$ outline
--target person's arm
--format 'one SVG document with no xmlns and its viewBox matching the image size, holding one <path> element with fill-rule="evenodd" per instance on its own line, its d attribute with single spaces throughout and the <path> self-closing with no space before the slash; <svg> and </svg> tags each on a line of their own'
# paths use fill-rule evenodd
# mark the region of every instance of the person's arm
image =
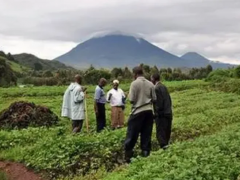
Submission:
<svg viewBox="0 0 240 180">
<path fill-rule="evenodd" d="M 155 119 L 157 115 L 157 87 L 155 87 L 153 88 L 155 96 L 155 100 L 153 100 L 153 108 Z M 152 94 L 153 94 L 153 93 L 152 92 Z"/>
<path fill-rule="evenodd" d="M 94 110 L 96 115 L 98 115 L 98 109 L 97 105 L 99 98 L 100 100 L 101 95 L 101 91 L 98 89 L 95 90 L 94 101 Z"/>
<path fill-rule="evenodd" d="M 81 88 L 78 88 L 74 94 L 74 102 L 77 103 L 81 103 L 84 99 L 85 96 L 84 93 Z"/>
<path fill-rule="evenodd" d="M 108 91 L 107 96 L 106 95 L 107 102 L 110 102 L 112 95 L 111 91 L 112 90 Z"/>
<path fill-rule="evenodd" d="M 134 104 L 136 97 L 136 93 L 135 89 L 136 89 L 134 84 L 132 83 L 130 87 L 129 94 L 128 93 L 128 98 L 131 104 Z"/>
<path fill-rule="evenodd" d="M 121 90 L 122 98 L 122 103 L 125 104 L 126 100 L 126 96 L 124 92 L 122 91 L 124 90 Z"/>
<path fill-rule="evenodd" d="M 172 113 L 172 104 L 170 95 L 167 88 L 164 86 L 162 91 L 163 97 L 163 102 L 164 114 L 167 115 L 171 115 Z"/>
</svg>

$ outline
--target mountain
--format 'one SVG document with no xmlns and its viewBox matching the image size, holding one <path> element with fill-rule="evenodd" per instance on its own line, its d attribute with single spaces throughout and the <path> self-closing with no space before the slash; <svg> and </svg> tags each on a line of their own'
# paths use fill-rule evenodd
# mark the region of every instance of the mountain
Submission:
<svg viewBox="0 0 240 180">
<path fill-rule="evenodd" d="M 137 38 L 132 36 L 122 35 L 107 35 L 102 37 L 96 37 L 88 40 L 78 45 L 70 51 L 65 54 L 60 56 L 55 59 L 63 63 L 74 66 L 74 67 L 83 68 L 89 67 L 91 64 L 97 68 L 101 67 L 106 68 L 118 67 L 122 67 L 126 66 L 131 67 L 138 65 L 142 63 L 150 65 L 156 65 L 160 67 L 180 67 L 185 65 L 184 60 L 178 57 L 155 46 L 142 38 Z"/>
<path fill-rule="evenodd" d="M 120 34 L 112 34 L 99 37 L 92 38 L 78 45 L 67 53 L 60 56 L 55 59 L 61 62 L 74 67 L 79 68 L 86 68 L 92 65 L 98 68 L 105 68 L 122 67 L 126 66 L 131 67 L 141 64 L 155 65 L 159 67 L 177 67 L 181 68 L 202 67 L 206 67 L 209 63 L 215 68 L 225 68 L 233 65 L 218 62 L 214 62 L 209 60 L 202 56 L 194 52 L 190 52 L 186 54 L 181 57 L 178 57 L 150 43 L 143 38 Z"/>
<path fill-rule="evenodd" d="M 52 60 L 47 60 L 41 59 L 31 54 L 23 53 L 21 54 L 13 55 L 14 59 L 18 61 L 19 63 L 20 64 L 29 68 L 37 70 L 49 70 L 66 69 L 75 69 L 64 64 L 58 61 Z"/>
<path fill-rule="evenodd" d="M 225 68 L 232 67 L 235 65 L 218 62 L 215 62 L 210 60 L 199 54 L 195 52 L 189 52 L 180 57 L 187 61 L 188 66 L 193 67 L 205 67 L 210 64 L 214 69 L 219 68 Z"/>
</svg>

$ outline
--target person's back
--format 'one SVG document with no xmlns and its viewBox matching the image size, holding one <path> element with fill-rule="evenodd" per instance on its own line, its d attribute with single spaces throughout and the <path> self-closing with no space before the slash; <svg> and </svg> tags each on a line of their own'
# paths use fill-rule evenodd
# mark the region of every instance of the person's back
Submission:
<svg viewBox="0 0 240 180">
<path fill-rule="evenodd" d="M 156 135 L 160 145 L 160 147 L 164 149 L 167 148 L 170 140 L 172 123 L 172 105 L 171 98 L 166 86 L 161 83 L 160 80 L 160 76 L 157 72 L 157 74 L 153 74 L 151 78 L 152 81 L 155 86 L 155 90 L 157 98 L 157 100 L 154 104 L 155 117 L 156 127 Z"/>
<path fill-rule="evenodd" d="M 141 76 L 136 79 L 136 80 L 132 82 L 130 89 L 129 99 L 132 103 L 132 113 L 135 114 L 139 113 L 140 112 L 148 110 L 152 110 L 152 99 L 155 99 L 154 86 L 151 82 L 144 78 L 144 77 Z"/>
<path fill-rule="evenodd" d="M 157 85 L 156 83 L 156 87 L 155 87 L 157 99 L 156 104 L 155 102 L 157 113 L 158 111 L 159 115 L 166 116 L 172 116 L 172 103 L 170 95 L 166 86 L 160 82 Z"/>
<path fill-rule="evenodd" d="M 81 85 L 81 81 L 82 79 L 80 75 L 76 75 L 75 78 L 75 82 L 70 84 L 66 91 L 65 91 L 63 99 L 62 112 L 62 116 L 70 118 L 72 121 L 72 128 L 74 133 L 80 132 L 82 128 L 83 122 L 83 121 L 85 118 L 85 111 L 84 100 L 85 96 L 84 94 L 84 90 Z"/>
</svg>

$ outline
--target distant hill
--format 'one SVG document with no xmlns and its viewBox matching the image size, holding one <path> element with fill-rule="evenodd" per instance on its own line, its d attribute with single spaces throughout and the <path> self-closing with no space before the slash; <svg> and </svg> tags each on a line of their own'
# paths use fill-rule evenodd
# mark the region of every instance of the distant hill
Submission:
<svg viewBox="0 0 240 180">
<path fill-rule="evenodd" d="M 58 61 L 52 60 L 47 60 L 41 59 L 31 54 L 23 53 L 21 54 L 13 55 L 13 56 L 19 63 L 20 64 L 29 68 L 37 70 L 49 70 L 66 69 L 75 69 L 64 64 Z"/>
<path fill-rule="evenodd" d="M 232 67 L 235 65 L 218 62 L 215 62 L 210 60 L 199 54 L 195 52 L 189 52 L 180 57 L 187 61 L 188 67 L 205 67 L 210 64 L 214 69 L 219 68 L 225 68 Z"/>
<path fill-rule="evenodd" d="M 105 35 L 107 36 L 93 38 L 86 41 L 80 44 L 64 55 L 60 56 L 55 59 L 66 64 L 71 65 L 75 67 L 82 68 L 88 67 L 92 64 L 93 66 L 107 68 L 118 67 L 122 67 L 126 66 L 131 67 L 138 65 L 142 63 L 150 65 L 156 65 L 160 67 L 179 67 L 184 65 L 184 60 L 178 57 L 155 46 L 142 38 L 137 38 L 132 36 L 120 35 Z"/>
</svg>

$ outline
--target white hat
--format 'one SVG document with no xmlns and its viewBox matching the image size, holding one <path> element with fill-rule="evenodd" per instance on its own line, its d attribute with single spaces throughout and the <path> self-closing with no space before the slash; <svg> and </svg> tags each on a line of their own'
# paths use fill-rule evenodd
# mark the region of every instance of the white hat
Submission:
<svg viewBox="0 0 240 180">
<path fill-rule="evenodd" d="M 113 83 L 114 84 L 119 84 L 119 81 L 118 80 L 114 80 Z"/>
</svg>

